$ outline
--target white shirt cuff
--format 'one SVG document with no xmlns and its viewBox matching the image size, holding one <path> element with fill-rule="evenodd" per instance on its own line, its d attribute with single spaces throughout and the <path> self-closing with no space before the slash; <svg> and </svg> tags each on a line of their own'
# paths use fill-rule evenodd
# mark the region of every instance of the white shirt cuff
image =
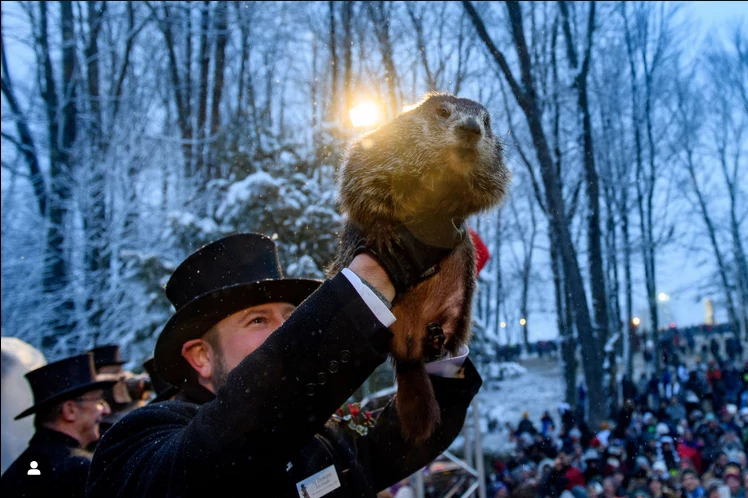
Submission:
<svg viewBox="0 0 748 498">
<path fill-rule="evenodd" d="M 456 356 L 447 358 L 441 360 L 430 362 L 425 364 L 425 368 L 428 374 L 434 375 L 442 377 L 453 378 L 457 377 L 458 373 L 462 368 L 463 364 L 469 353 L 469 349 L 465 344 L 456 352 Z"/>
<path fill-rule="evenodd" d="M 387 328 L 396 321 L 396 318 L 382 301 L 367 285 L 362 282 L 360 277 L 347 267 L 342 270 L 343 275 L 348 279 L 358 293 L 380 322 Z"/>
</svg>

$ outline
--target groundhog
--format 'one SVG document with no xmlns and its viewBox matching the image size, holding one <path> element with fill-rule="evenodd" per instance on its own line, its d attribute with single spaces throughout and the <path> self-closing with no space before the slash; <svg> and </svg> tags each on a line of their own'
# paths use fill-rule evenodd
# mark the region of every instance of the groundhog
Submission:
<svg viewBox="0 0 748 498">
<path fill-rule="evenodd" d="M 424 363 L 458 351 L 470 338 L 472 302 L 476 279 L 475 249 L 464 227 L 466 217 L 495 207 L 505 196 L 511 176 L 504 163 L 501 144 L 492 133 L 489 112 L 475 101 L 442 93 L 429 93 L 418 105 L 357 140 L 349 147 L 338 175 L 338 207 L 344 217 L 337 254 L 327 271 L 331 277 L 350 264 L 363 238 L 368 246 L 387 251 L 397 236 L 394 227 L 413 221 L 442 224 L 449 220 L 465 235 L 454 251 L 439 264 L 439 272 L 396 297 L 391 307 L 397 320 L 390 328 L 394 335 L 390 350 L 397 378 L 396 406 L 403 434 L 407 440 L 421 441 L 429 437 L 440 421 L 440 411 Z"/>
</svg>

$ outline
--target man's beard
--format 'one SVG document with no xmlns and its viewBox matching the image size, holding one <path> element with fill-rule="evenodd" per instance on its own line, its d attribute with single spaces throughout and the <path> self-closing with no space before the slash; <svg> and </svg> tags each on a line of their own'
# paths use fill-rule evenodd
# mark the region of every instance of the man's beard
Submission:
<svg viewBox="0 0 748 498">
<path fill-rule="evenodd" d="M 216 392 L 226 383 L 229 372 L 225 364 L 224 357 L 220 348 L 215 348 L 215 354 L 214 356 L 215 360 L 213 369 L 212 380 L 213 387 Z"/>
</svg>

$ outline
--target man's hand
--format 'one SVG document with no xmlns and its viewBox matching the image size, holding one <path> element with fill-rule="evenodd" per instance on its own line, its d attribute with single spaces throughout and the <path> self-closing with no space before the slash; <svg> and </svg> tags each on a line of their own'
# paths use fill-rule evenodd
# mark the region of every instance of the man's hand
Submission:
<svg viewBox="0 0 748 498">
<path fill-rule="evenodd" d="M 463 220 L 431 219 L 399 225 L 395 227 L 396 239 L 390 251 L 375 248 L 363 245 L 357 249 L 357 256 L 363 253 L 367 253 L 377 259 L 381 266 L 386 272 L 395 290 L 396 294 L 400 294 L 437 273 L 439 269 L 438 264 L 446 257 L 463 241 L 467 231 Z"/>
<path fill-rule="evenodd" d="M 377 260 L 367 253 L 361 253 L 356 255 L 349 266 L 349 269 L 367 282 L 391 302 L 395 295 L 395 289 L 387 273 Z"/>
</svg>

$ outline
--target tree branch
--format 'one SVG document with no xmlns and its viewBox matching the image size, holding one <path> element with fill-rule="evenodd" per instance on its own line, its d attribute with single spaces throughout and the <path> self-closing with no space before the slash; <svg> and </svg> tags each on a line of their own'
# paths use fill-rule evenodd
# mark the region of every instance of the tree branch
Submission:
<svg viewBox="0 0 748 498">
<path fill-rule="evenodd" d="M 524 90 L 520 87 L 513 75 L 509 66 L 502 52 L 497 48 L 488 34 L 484 23 L 470 1 L 464 0 L 462 3 L 476 30 L 479 36 L 486 46 L 494 59 L 501 69 L 509 84 L 512 91 L 519 103 L 523 106 L 526 101 L 527 97 Z"/>
</svg>

